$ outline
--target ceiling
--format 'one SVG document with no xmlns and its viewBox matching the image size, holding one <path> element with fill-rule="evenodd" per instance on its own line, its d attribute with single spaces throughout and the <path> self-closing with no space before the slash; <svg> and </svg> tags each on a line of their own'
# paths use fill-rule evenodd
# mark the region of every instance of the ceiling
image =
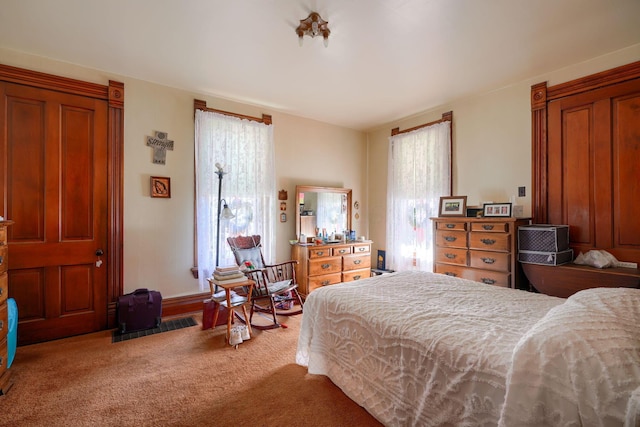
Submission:
<svg viewBox="0 0 640 427">
<path fill-rule="evenodd" d="M 363 131 L 452 101 L 483 93 L 640 43 L 640 0 L 213 0 L 0 0 L 0 47 L 12 49 L 203 94 L 266 107 L 270 109 Z M 313 10 L 330 23 L 329 47 L 325 48 L 320 37 L 305 37 L 301 48 L 294 29 Z"/>
</svg>

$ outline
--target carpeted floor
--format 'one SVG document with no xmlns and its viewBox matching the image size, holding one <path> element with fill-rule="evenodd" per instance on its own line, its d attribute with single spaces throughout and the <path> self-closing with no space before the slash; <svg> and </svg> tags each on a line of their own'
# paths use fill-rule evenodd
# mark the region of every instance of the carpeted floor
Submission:
<svg viewBox="0 0 640 427">
<path fill-rule="evenodd" d="M 198 324 L 193 317 L 186 317 L 184 318 L 180 318 L 163 321 L 161 323 L 158 327 L 144 330 L 122 333 L 118 330 L 114 330 L 112 334 L 112 343 L 120 342 L 146 336 L 175 330 L 193 326 Z"/>
<path fill-rule="evenodd" d="M 374 418 L 351 400 L 326 377 L 308 374 L 305 368 L 294 363 L 301 315 L 280 319 L 289 327 L 262 331 L 254 330 L 254 337 L 235 348 L 225 344 L 226 327 L 202 330 L 201 316 L 196 314 L 197 326 L 185 328 L 112 344 L 112 330 L 22 347 L 18 347 L 11 371 L 14 385 L 5 396 L 0 397 L 0 426 L 56 427 L 61 426 L 220 426 L 311 426 L 326 427 L 349 426 L 381 426 Z"/>
</svg>

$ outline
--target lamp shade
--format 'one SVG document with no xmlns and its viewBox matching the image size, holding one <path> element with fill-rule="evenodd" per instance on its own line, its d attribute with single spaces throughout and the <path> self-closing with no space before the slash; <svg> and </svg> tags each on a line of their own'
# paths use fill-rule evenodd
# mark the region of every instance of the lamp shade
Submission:
<svg viewBox="0 0 640 427">
<path fill-rule="evenodd" d="M 227 204 L 224 204 L 224 206 L 220 216 L 222 219 L 226 219 L 226 220 L 234 218 L 235 216 Z"/>
</svg>

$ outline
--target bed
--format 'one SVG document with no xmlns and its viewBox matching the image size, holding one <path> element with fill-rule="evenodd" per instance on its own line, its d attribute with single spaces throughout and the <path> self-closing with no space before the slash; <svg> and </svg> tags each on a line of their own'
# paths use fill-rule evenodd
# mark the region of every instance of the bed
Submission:
<svg viewBox="0 0 640 427">
<path fill-rule="evenodd" d="M 308 373 L 327 376 L 351 398 L 386 426 L 497 426 L 582 425 L 587 426 L 636 425 L 640 397 L 640 289 L 598 288 L 581 291 L 566 299 L 512 289 L 502 288 L 428 272 L 398 272 L 318 289 L 307 296 L 296 355 L 296 363 L 308 367 Z"/>
</svg>

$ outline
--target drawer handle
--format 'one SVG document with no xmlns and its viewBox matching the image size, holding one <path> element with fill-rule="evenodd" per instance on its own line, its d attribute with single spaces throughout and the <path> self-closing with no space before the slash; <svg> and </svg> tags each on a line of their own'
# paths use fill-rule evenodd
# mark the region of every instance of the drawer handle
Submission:
<svg viewBox="0 0 640 427">
<path fill-rule="evenodd" d="M 0 264 L 1 266 L 4 260 L 4 257 L 2 256 L 0 256 Z"/>
<path fill-rule="evenodd" d="M 318 251 L 316 253 L 318 256 L 322 256 L 324 253 L 324 251 Z"/>
<path fill-rule="evenodd" d="M 355 275 L 354 277 L 353 275 L 353 280 L 358 280 L 362 277 L 359 275 Z"/>
<path fill-rule="evenodd" d="M 496 260 L 497 259 L 491 258 L 481 258 L 482 261 L 486 264 L 494 264 Z"/>
<path fill-rule="evenodd" d="M 326 269 L 330 267 L 331 265 L 327 263 L 323 264 L 321 266 L 322 269 Z"/>
<path fill-rule="evenodd" d="M 445 227 L 451 229 L 455 228 L 455 224 L 445 224 Z"/>
<path fill-rule="evenodd" d="M 0 320 L 0 331 L 4 329 L 4 321 Z"/>
<path fill-rule="evenodd" d="M 0 296 L 2 296 L 4 292 L 4 289 L 2 288 L 0 288 Z"/>
<path fill-rule="evenodd" d="M 453 277 L 457 277 L 457 274 L 452 272 L 444 272 L 445 275 Z"/>
<path fill-rule="evenodd" d="M 486 245 L 493 245 L 496 241 L 497 240 L 491 239 L 481 239 L 481 242 Z"/>
<path fill-rule="evenodd" d="M 486 224 L 488 225 L 483 225 L 483 229 L 488 230 L 493 230 L 494 226 L 492 225 Z"/>
<path fill-rule="evenodd" d="M 328 280 L 324 280 L 326 281 L 322 281 L 321 284 L 323 286 L 329 285 L 330 283 L 330 281 Z"/>
<path fill-rule="evenodd" d="M 367 251 L 365 250 L 368 248 L 361 247 L 357 249 L 361 252 Z"/>
<path fill-rule="evenodd" d="M 457 255 L 455 254 L 450 253 L 446 253 L 444 254 L 446 258 L 451 259 L 455 259 Z"/>
<path fill-rule="evenodd" d="M 347 251 L 344 249 L 340 250 L 339 251 L 340 254 L 343 254 Z"/>
<path fill-rule="evenodd" d="M 486 284 L 490 284 L 491 285 L 496 283 L 496 280 L 487 278 L 481 278 L 481 282 Z"/>
<path fill-rule="evenodd" d="M 444 236 L 444 240 L 446 240 L 448 242 L 453 242 L 457 240 L 457 237 L 451 236 Z"/>
<path fill-rule="evenodd" d="M 358 259 L 356 260 L 354 260 L 354 264 L 357 265 L 358 265 L 363 261 Z"/>
</svg>

